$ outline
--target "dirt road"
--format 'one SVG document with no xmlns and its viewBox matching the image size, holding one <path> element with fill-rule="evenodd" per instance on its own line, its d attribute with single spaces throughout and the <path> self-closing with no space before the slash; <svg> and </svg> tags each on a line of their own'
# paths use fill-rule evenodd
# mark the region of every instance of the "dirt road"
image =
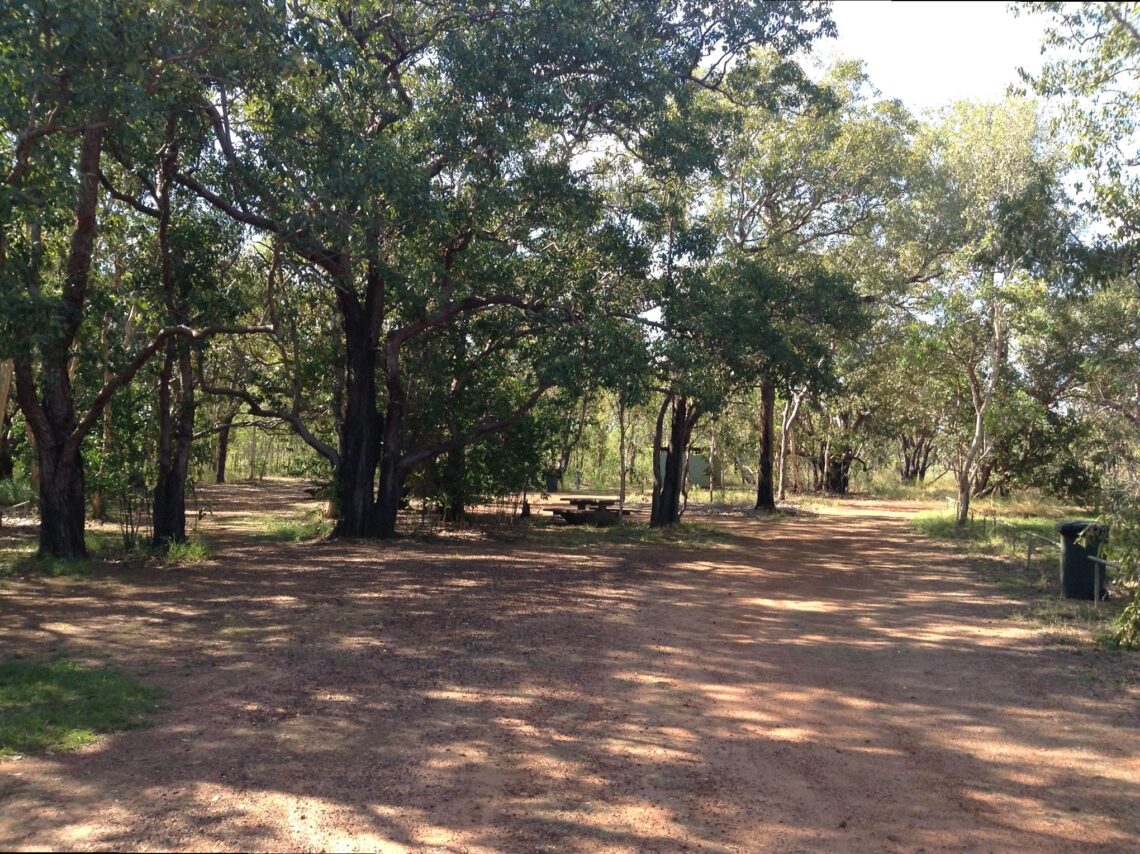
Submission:
<svg viewBox="0 0 1140 854">
<path fill-rule="evenodd" d="M 776 851 L 1124 851 L 1140 849 L 1140 691 L 1132 662 L 1088 649 L 1047 645 L 1031 626 L 1007 619 L 1013 606 L 955 556 L 912 533 L 897 509 L 868 504 L 848 515 L 729 522 L 726 540 L 696 547 L 628 545 L 546 551 L 533 543 L 468 542 L 290 545 L 230 537 L 208 565 L 83 581 L 20 581 L 0 588 L 0 642 L 6 652 L 105 660 L 168 690 L 167 708 L 149 728 L 110 737 L 77 754 L 0 761 L 0 848 L 529 851 L 539 850 Z M 294 500 L 279 487 L 251 495 L 234 486 L 217 504 L 250 499 L 264 508 Z"/>
</svg>

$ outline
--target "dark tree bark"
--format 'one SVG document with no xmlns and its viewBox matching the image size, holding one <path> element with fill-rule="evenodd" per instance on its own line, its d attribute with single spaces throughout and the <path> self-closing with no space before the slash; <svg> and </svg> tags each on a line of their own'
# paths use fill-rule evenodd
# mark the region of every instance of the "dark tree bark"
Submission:
<svg viewBox="0 0 1140 854">
<path fill-rule="evenodd" d="M 407 472 L 404 463 L 401 444 L 404 418 L 406 410 L 406 394 L 399 375 L 398 355 L 393 355 L 390 350 L 388 357 L 389 368 L 387 380 L 388 398 L 384 421 L 383 441 L 380 462 L 380 476 L 375 506 L 376 536 L 383 538 L 394 537 L 404 481 Z"/>
<path fill-rule="evenodd" d="M 5 410 L 0 421 L 0 480 L 7 480 L 12 478 L 14 470 L 14 461 L 11 453 L 10 440 L 12 422 L 11 413 Z"/>
<path fill-rule="evenodd" d="M 984 460 L 977 467 L 972 479 L 971 490 L 972 497 L 981 497 L 990 494 L 996 489 L 998 485 L 991 485 L 991 479 L 996 466 L 996 461 L 991 457 Z"/>
<path fill-rule="evenodd" d="M 228 458 L 229 442 L 232 423 L 237 414 L 237 410 L 230 410 L 224 416 L 218 431 L 218 441 L 215 465 L 215 484 L 222 484 L 226 483 L 226 469 Z"/>
<path fill-rule="evenodd" d="M 917 433 L 899 435 L 899 473 L 901 482 L 909 485 L 924 482 L 933 450 L 933 440 L 922 433 Z"/>
<path fill-rule="evenodd" d="M 681 500 L 684 484 L 687 452 L 693 428 L 699 416 L 699 411 L 691 407 L 687 399 L 679 395 L 672 398 L 673 410 L 670 422 L 670 437 L 663 465 L 659 474 L 659 481 L 655 486 L 651 511 L 650 526 L 655 527 L 677 524 L 680 520 Z M 663 407 L 658 420 L 658 435 L 660 435 L 664 411 Z"/>
<path fill-rule="evenodd" d="M 443 512 L 444 521 L 450 523 L 458 523 L 464 518 L 465 509 L 464 479 L 466 467 L 466 452 L 464 448 L 455 448 L 447 453 L 444 468 L 444 479 L 443 490 L 445 501 Z"/>
<path fill-rule="evenodd" d="M 854 455 L 845 452 L 841 454 L 833 454 L 828 457 L 824 474 L 824 489 L 828 492 L 839 495 L 847 494 L 850 482 L 850 470 Z"/>
<path fill-rule="evenodd" d="M 80 448 L 85 431 L 79 431 L 68 369 L 72 345 L 81 323 L 94 247 L 99 190 L 99 168 L 105 127 L 97 123 L 81 133 L 77 170 L 79 183 L 75 209 L 76 217 L 67 256 L 62 290 L 57 304 L 55 324 L 39 348 L 39 377 L 35 377 L 29 353 L 24 352 L 15 359 L 17 399 L 34 437 L 40 471 L 40 528 L 39 551 L 40 557 L 84 558 L 87 554 L 84 538 L 85 512 L 84 480 Z"/>
<path fill-rule="evenodd" d="M 775 455 L 774 438 L 775 384 L 772 379 L 763 379 L 761 386 L 761 419 L 760 452 L 758 468 L 758 483 L 755 509 L 762 512 L 774 512 L 776 508 L 774 489 L 774 459 Z"/>
<path fill-rule="evenodd" d="M 39 499 L 41 521 L 40 528 L 39 553 L 41 557 L 84 558 L 88 555 L 85 544 L 84 479 L 81 457 L 77 450 L 73 452 L 62 451 L 56 454 L 40 454 L 41 476 Z"/>
<path fill-rule="evenodd" d="M 153 500 L 153 545 L 164 547 L 173 543 L 186 541 L 185 499 L 193 432 L 195 405 L 192 378 L 189 342 L 181 340 L 170 343 L 160 381 L 160 436 L 157 480 Z M 171 412 L 171 384 L 173 364 L 176 360 L 179 367 L 178 398 L 176 408 Z"/>
<path fill-rule="evenodd" d="M 351 280 L 345 275 L 342 287 L 337 293 L 345 345 L 345 407 L 340 433 L 340 461 L 335 474 L 335 488 L 339 505 L 335 534 L 339 537 L 370 537 L 378 534 L 374 493 L 375 477 L 381 451 L 381 419 L 377 408 L 376 377 L 379 320 L 373 303 L 381 298 L 378 286 L 370 288 L 365 304 L 361 305 L 351 290 Z"/>
<path fill-rule="evenodd" d="M 196 403 L 190 341 L 181 336 L 167 341 L 159 389 L 159 414 L 158 469 L 152 509 L 153 546 L 164 547 L 186 541 L 185 501 Z M 161 278 L 169 321 L 174 325 L 186 326 L 189 321 L 188 301 L 191 285 L 187 277 L 178 273 L 171 243 L 172 212 L 171 198 L 177 155 L 175 141 L 176 121 L 172 115 L 167 121 L 165 146 L 156 187 Z M 173 396 L 174 372 L 177 367 L 177 400 Z"/>
</svg>

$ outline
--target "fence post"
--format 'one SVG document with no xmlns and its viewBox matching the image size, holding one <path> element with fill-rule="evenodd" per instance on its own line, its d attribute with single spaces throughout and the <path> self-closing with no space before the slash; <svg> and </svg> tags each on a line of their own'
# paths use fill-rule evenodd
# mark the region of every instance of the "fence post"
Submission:
<svg viewBox="0 0 1140 854">
<path fill-rule="evenodd" d="M 1031 562 L 1034 545 L 1034 537 L 1027 537 L 1027 549 L 1026 570 L 1029 571 L 1031 567 Z"/>
</svg>

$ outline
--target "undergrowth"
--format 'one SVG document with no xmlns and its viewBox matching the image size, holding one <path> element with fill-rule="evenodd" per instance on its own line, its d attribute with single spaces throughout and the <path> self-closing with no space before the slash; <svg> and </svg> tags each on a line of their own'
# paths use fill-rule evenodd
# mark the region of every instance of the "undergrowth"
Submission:
<svg viewBox="0 0 1140 854">
<path fill-rule="evenodd" d="M 320 539 L 328 536 L 333 528 L 333 523 L 323 518 L 319 511 L 313 511 L 298 519 L 284 519 L 272 516 L 255 517 L 249 520 L 250 526 L 257 532 L 253 535 L 259 539 L 277 542 L 300 542 Z"/>
</svg>

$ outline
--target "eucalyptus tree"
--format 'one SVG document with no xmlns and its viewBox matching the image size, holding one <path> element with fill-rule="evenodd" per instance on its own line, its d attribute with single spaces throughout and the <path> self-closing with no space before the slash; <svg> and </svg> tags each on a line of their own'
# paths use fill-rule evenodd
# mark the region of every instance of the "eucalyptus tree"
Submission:
<svg viewBox="0 0 1140 854">
<path fill-rule="evenodd" d="M 250 37 L 273 46 L 274 60 L 203 84 L 201 108 L 214 125 L 217 155 L 179 173 L 178 180 L 238 220 L 273 236 L 320 270 L 335 298 L 344 341 L 345 403 L 335 476 L 342 508 L 336 531 L 343 536 L 392 536 L 403 480 L 425 461 L 501 430 L 534 406 L 557 377 L 536 370 L 510 413 L 488 413 L 459 435 L 425 448 L 405 448 L 410 381 L 404 355 L 424 340 L 444 335 L 463 318 L 502 313 L 516 315 L 518 325 L 583 322 L 590 301 L 580 279 L 568 282 L 553 261 L 566 259 L 577 235 L 591 230 L 581 219 L 587 191 L 576 156 L 599 135 L 634 148 L 659 145 L 662 107 L 687 89 L 718 87 L 731 60 L 756 43 L 772 44 L 785 54 L 801 48 L 829 25 L 824 4 L 735 3 L 713 10 L 695 3 L 604 5 L 578 0 L 488 7 L 459 2 L 428 4 L 298 2 L 279 7 L 274 21 Z"/>
<path fill-rule="evenodd" d="M 9 4 L 0 20 L 0 113 L 3 123 L 4 174 L 0 182 L 0 205 L 4 230 L 0 240 L 0 269 L 3 278 L 1 347 L 14 359 L 17 399 L 34 439 L 40 472 L 40 554 L 69 557 L 84 555 L 84 477 L 81 448 L 108 401 L 174 336 L 200 338 L 212 333 L 179 325 L 166 326 L 138 348 L 129 360 L 80 404 L 71 380 L 75 343 L 84 331 L 85 308 L 103 276 L 95 258 L 100 250 L 101 174 L 107 156 L 134 149 L 140 130 L 163 125 L 168 103 L 178 97 L 190 71 L 201 69 L 219 47 L 219 28 L 235 4 L 220 1 L 191 9 L 177 3 L 151 3 L 104 0 L 79 4 L 45 1 Z"/>
<path fill-rule="evenodd" d="M 758 52 L 733 79 L 733 91 L 725 97 L 729 129 L 715 183 L 714 209 L 723 247 L 760 258 L 774 270 L 789 271 L 821 263 L 819 258 L 849 241 L 874 239 L 888 205 L 901 194 L 908 140 L 915 127 L 912 119 L 898 102 L 878 100 L 859 63 L 844 62 L 832 67 L 817 85 L 809 85 L 798 67 L 768 52 Z M 773 365 L 761 378 L 761 439 L 756 508 L 774 510 L 774 413 L 778 384 L 789 398 L 804 379 L 793 370 L 780 376 Z M 778 96 L 749 101 L 747 95 L 761 90 Z M 876 292 L 876 282 L 858 282 L 865 293 Z M 790 410 L 783 436 L 794 421 L 799 407 Z M 802 365 L 803 374 L 813 366 Z"/>
<path fill-rule="evenodd" d="M 1019 289 L 1050 275 L 1071 241 L 1073 226 L 1060 183 L 1060 160 L 1044 143 L 1035 104 L 1013 100 L 995 104 L 954 104 L 938 123 L 926 128 L 918 146 L 925 151 L 931 169 L 908 203 L 918 218 L 934 217 L 942 244 L 952 250 L 942 256 L 922 290 L 923 308 L 942 343 L 940 369 L 953 374 L 967 394 L 970 428 L 959 432 L 947 459 L 955 473 L 959 496 L 958 524 L 965 524 L 974 483 L 984 459 L 993 451 L 986 424 L 1008 371 L 1013 317 Z"/>
<path fill-rule="evenodd" d="M 655 447 L 664 451 L 664 459 L 655 471 L 651 525 L 668 525 L 678 522 L 688 449 L 695 425 L 702 416 L 723 411 L 731 396 L 757 383 L 763 370 L 822 383 L 831 365 L 826 330 L 840 329 L 860 314 L 860 303 L 848 277 L 820 267 L 776 273 L 754 258 L 738 255 L 708 260 L 689 259 L 664 280 L 661 301 L 661 334 L 654 343 L 655 382 L 664 392 L 656 423 Z"/>
</svg>

